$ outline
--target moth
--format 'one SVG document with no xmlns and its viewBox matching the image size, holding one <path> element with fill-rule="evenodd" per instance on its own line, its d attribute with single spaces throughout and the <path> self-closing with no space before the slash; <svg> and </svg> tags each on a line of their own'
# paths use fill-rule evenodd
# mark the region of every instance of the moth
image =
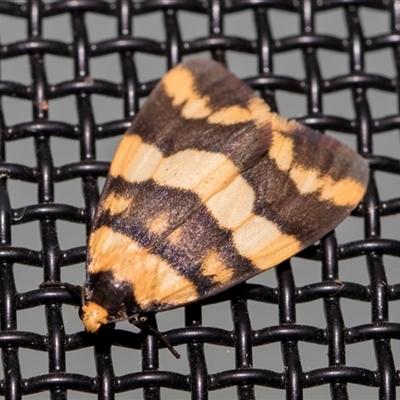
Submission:
<svg viewBox="0 0 400 400">
<path fill-rule="evenodd" d="M 271 111 L 268 105 L 245 84 L 220 64 L 209 59 L 195 58 L 181 64 L 169 71 L 157 85 L 123 137 L 112 162 L 93 222 L 88 242 L 87 261 L 87 276 L 83 291 L 82 319 L 87 332 L 97 332 L 102 325 L 126 319 L 140 324 L 148 314 L 175 308 L 212 296 L 277 265 L 315 242 L 338 225 L 358 204 L 365 193 L 369 170 L 366 162 L 349 147 Z"/>
</svg>

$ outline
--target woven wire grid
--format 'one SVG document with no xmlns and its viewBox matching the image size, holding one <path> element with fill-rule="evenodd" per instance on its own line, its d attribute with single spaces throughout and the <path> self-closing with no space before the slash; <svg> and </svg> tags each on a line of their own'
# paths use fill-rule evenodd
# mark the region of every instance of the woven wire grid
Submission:
<svg viewBox="0 0 400 400">
<path fill-rule="evenodd" d="M 395 182 L 400 169 L 398 154 L 398 92 L 400 61 L 400 2 L 396 0 L 369 1 L 253 0 L 222 1 L 162 0 L 139 2 L 124 0 L 113 2 L 86 0 L 47 2 L 35 0 L 24 2 L 0 1 L 0 16 L 24 23 L 25 37 L 8 43 L 1 36 L 0 64 L 25 55 L 30 75 L 28 82 L 0 80 L 2 103 L 0 118 L 0 284 L 2 373 L 0 383 L 0 395 L 11 400 L 38 393 L 39 398 L 129 398 L 256 399 L 273 398 L 368 398 L 395 399 L 400 373 L 395 364 L 399 353 L 400 318 L 395 301 L 400 299 L 400 277 L 395 271 L 400 250 L 395 214 L 400 211 L 400 199 Z M 100 178 L 106 176 L 109 164 L 99 156 L 101 143 L 119 139 L 162 73 L 149 80 L 141 80 L 137 61 L 144 54 L 151 56 L 150 68 L 156 64 L 165 71 L 189 55 L 203 53 L 235 69 L 235 56 L 246 56 L 255 71 L 242 77 L 275 109 L 282 111 L 279 92 L 306 102 L 300 122 L 350 141 L 371 162 L 371 179 L 365 200 L 353 213 L 343 233 L 346 240 L 340 243 L 334 232 L 290 261 L 264 274 L 268 283 L 261 276 L 203 303 L 186 307 L 181 325 L 168 317 L 156 316 L 160 330 L 171 322 L 166 334 L 170 342 L 185 356 L 176 362 L 157 340 L 125 325 L 96 335 L 85 334 L 79 324 L 67 333 L 68 317 L 79 321 L 77 309 L 80 300 L 63 287 L 38 288 L 41 281 L 66 281 L 64 272 L 70 268 L 84 279 L 85 235 L 78 236 L 78 245 L 64 249 L 60 243 L 62 222 L 74 223 L 87 234 L 99 195 Z M 136 20 L 156 13 L 161 17 L 164 40 L 134 35 Z M 118 57 L 120 82 L 96 78 L 92 62 L 110 54 Z M 60 16 L 68 17 L 71 41 L 46 38 L 42 29 L 47 20 Z M 114 36 L 93 42 L 89 15 L 107 16 L 114 25 Z M 352 117 L 326 112 L 329 95 L 348 91 L 349 105 L 355 111 Z M 49 54 L 70 61 L 73 74 L 50 85 Z M 339 11 L 345 30 L 333 34 L 321 33 L 315 28 L 318 17 Z M 51 117 L 53 104 L 70 95 L 78 118 L 76 123 Z M 31 120 L 8 124 L 10 108 L 3 105 L 12 98 L 31 106 Z M 279 55 L 301 53 L 296 70 L 304 70 L 304 76 L 291 76 L 273 65 Z M 205 34 L 186 39 L 182 31 L 182 15 L 189 15 L 203 17 Z M 384 50 L 390 52 L 391 76 L 367 69 L 366 58 L 375 53 L 384 60 Z M 81 182 L 82 206 L 70 204 L 70 189 L 57 201 L 57 186 L 74 180 Z M 368 34 L 365 30 L 363 16 L 369 12 L 388 19 L 384 32 Z M 44 353 L 47 363 L 46 370 L 26 375 L 24 351 L 28 349 L 35 365 Z M 375 116 L 374 92 L 393 96 L 395 106 L 391 108 L 383 101 L 384 116 Z M 297 322 L 301 307 L 310 318 L 316 309 L 325 313 L 322 326 Z M 18 150 L 28 139 L 34 147 L 35 163 L 30 166 Z M 324 77 L 320 52 L 326 52 L 335 72 L 330 78 Z M 107 106 L 116 98 L 122 118 L 107 120 Z M 293 33 L 278 37 L 273 28 L 276 12 L 284 13 L 277 30 L 295 29 Z M 231 360 L 216 372 L 211 359 L 229 352 Z M 323 364 L 310 369 L 305 361 L 317 356 L 316 347 L 324 352 Z M 117 372 L 117 355 L 128 355 L 130 371 Z M 12 197 L 12 187 L 18 181 L 23 189 L 35 187 L 36 199 L 22 191 Z M 380 139 L 389 136 L 394 138 L 387 154 L 378 152 Z M 61 142 L 64 163 L 56 167 L 53 145 Z M 15 245 L 26 230 L 37 247 Z M 96 95 L 103 99 L 104 115 L 95 115 L 93 103 Z M 236 19 L 236 33 L 226 33 L 225 23 L 230 16 Z M 221 310 L 211 325 L 203 319 L 209 309 Z M 372 364 L 362 366 L 363 351 L 371 346 Z M 243 25 L 251 23 L 255 37 L 242 37 Z M 359 267 L 352 279 L 342 279 L 349 276 L 347 259 Z M 368 313 L 346 312 L 353 304 L 363 304 Z M 340 57 L 346 57 L 346 72 L 336 73 Z M 388 200 L 382 201 L 381 187 L 392 189 Z M 22 272 L 24 290 L 17 290 L 20 268 Z M 229 318 L 231 329 L 219 326 L 219 321 Z M 32 269 L 41 273 L 38 282 L 30 278 Z M 69 143 L 75 143 L 78 154 L 69 154 Z M 37 309 L 46 319 L 28 317 Z M 77 355 L 78 363 L 68 362 L 70 354 Z M 354 347 L 359 355 L 347 361 Z M 271 367 L 270 353 L 276 358 L 276 367 Z M 86 372 L 87 363 L 92 363 L 94 371 Z M 364 270 L 364 283 L 356 274 Z M 281 353 L 274 351 L 273 344 L 281 347 Z M 74 232 L 68 223 L 67 236 Z M 262 319 L 255 324 L 256 314 Z"/>
</svg>

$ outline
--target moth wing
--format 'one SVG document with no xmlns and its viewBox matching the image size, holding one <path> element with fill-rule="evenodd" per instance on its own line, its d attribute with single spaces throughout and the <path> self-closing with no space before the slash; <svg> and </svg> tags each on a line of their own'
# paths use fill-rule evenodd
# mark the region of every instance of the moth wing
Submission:
<svg viewBox="0 0 400 400">
<path fill-rule="evenodd" d="M 132 313 L 158 311 L 179 306 L 215 294 L 283 261 L 318 239 L 333 228 L 354 209 L 364 194 L 367 178 L 367 165 L 355 152 L 340 143 L 277 115 L 243 83 L 214 61 L 196 59 L 184 64 L 170 71 L 153 92 L 124 137 L 112 163 L 89 240 L 88 271 L 88 285 L 93 289 L 94 276 L 108 274 L 113 280 L 127 284 L 138 310 L 127 307 Z"/>
<path fill-rule="evenodd" d="M 163 258 L 153 254 L 152 250 L 202 207 L 205 202 L 224 187 L 242 171 L 251 167 L 266 153 L 270 141 L 269 130 L 262 131 L 256 127 L 248 105 L 256 97 L 250 88 L 226 70 L 222 65 L 210 60 L 195 59 L 183 64 L 170 71 L 155 88 L 134 120 L 130 129 L 124 136 L 113 159 L 93 223 L 88 245 L 86 289 L 87 297 L 102 304 L 107 309 L 118 308 L 118 304 L 124 304 L 125 313 L 129 314 L 145 310 L 156 311 L 172 290 L 174 305 L 195 300 L 199 293 L 193 282 Z M 131 296 L 139 306 L 125 304 Z"/>
<path fill-rule="evenodd" d="M 111 219 L 119 219 L 114 225 L 123 233 L 131 233 L 143 247 L 151 247 L 185 221 L 191 214 L 241 172 L 258 162 L 270 146 L 271 134 L 268 126 L 257 130 L 249 103 L 260 101 L 251 89 L 217 62 L 205 59 L 193 59 L 169 71 L 152 92 L 120 143 L 112 163 L 93 224 L 94 230 L 103 224 L 112 224 Z M 263 102 L 263 111 L 269 112 L 268 106 Z"/>
<path fill-rule="evenodd" d="M 154 254 L 166 259 L 184 276 L 191 280 L 197 289 L 199 299 L 218 293 L 282 262 L 318 240 L 338 225 L 357 205 L 364 195 L 368 179 L 368 168 L 366 162 L 350 148 L 329 137 L 324 136 L 293 121 L 286 121 L 276 115 L 280 122 L 271 124 L 276 130 L 272 130 L 273 140 L 267 154 L 254 166 L 238 175 L 225 188 L 214 195 L 190 218 L 153 250 Z M 173 302 L 173 294 L 165 302 L 165 309 Z"/>
</svg>

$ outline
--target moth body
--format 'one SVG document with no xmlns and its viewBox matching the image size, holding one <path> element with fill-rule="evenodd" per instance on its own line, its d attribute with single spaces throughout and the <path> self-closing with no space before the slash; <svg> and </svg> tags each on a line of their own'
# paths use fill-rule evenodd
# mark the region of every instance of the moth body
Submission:
<svg viewBox="0 0 400 400">
<path fill-rule="evenodd" d="M 218 63 L 203 59 L 192 59 L 171 70 L 158 84 L 122 139 L 112 163 L 93 223 L 89 239 L 83 313 L 84 325 L 89 332 L 96 332 L 101 325 L 181 306 L 216 294 L 282 262 L 318 240 L 338 225 L 357 205 L 364 195 L 368 179 L 367 163 L 351 149 L 335 140 L 276 114 L 247 86 Z"/>
</svg>

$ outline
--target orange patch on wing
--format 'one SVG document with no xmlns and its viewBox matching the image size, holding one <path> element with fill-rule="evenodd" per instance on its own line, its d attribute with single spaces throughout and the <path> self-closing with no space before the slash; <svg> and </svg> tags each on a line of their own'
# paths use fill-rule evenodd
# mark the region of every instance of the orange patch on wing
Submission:
<svg viewBox="0 0 400 400">
<path fill-rule="evenodd" d="M 130 278 L 133 285 L 134 295 L 136 300 L 143 310 L 145 310 L 155 304 L 169 304 L 172 306 L 177 306 L 195 301 L 198 297 L 197 289 L 191 281 L 177 272 L 166 260 L 159 256 L 151 254 L 145 250 L 140 253 L 135 255 L 131 263 L 135 262 L 134 269 L 124 278 Z"/>
<path fill-rule="evenodd" d="M 267 124 L 270 126 L 271 131 L 275 131 L 279 132 L 288 133 L 292 132 L 298 129 L 304 129 L 304 127 L 295 120 L 288 120 L 285 118 L 274 112 L 271 112 L 270 107 L 260 98 L 255 96 L 248 101 L 248 108 L 250 112 L 255 123 L 260 126 Z"/>
<path fill-rule="evenodd" d="M 284 134 L 289 134 L 294 131 L 304 129 L 304 127 L 294 120 L 288 120 L 275 113 L 271 113 L 268 106 L 259 98 L 254 98 L 249 101 L 248 106 L 257 125 L 260 127 L 265 123 L 271 126 L 273 138 L 271 146 L 269 150 L 269 156 L 273 159 L 280 170 L 287 172 L 301 194 L 315 193 L 320 199 L 332 202 L 335 206 L 354 206 L 359 202 L 365 191 L 364 185 L 355 179 L 350 178 L 346 178 L 336 181 L 329 176 L 322 176 L 317 169 L 305 168 L 301 166 L 301 160 L 295 160 L 294 145 L 293 138 Z"/>
<path fill-rule="evenodd" d="M 332 180 L 329 176 L 321 179 L 325 182 L 321 185 L 320 194 L 320 198 L 324 200 L 328 200 L 332 201 L 335 205 L 340 206 L 353 206 L 359 203 L 361 199 L 365 192 L 365 186 L 350 178 L 348 178 L 337 181 Z"/>
<path fill-rule="evenodd" d="M 203 261 L 201 265 L 201 270 L 202 274 L 207 276 L 211 278 L 215 282 L 220 284 L 224 284 L 228 282 L 232 279 L 233 274 L 233 270 L 230 268 L 228 268 L 224 261 L 221 259 L 216 251 L 211 251 L 206 257 Z"/>
<path fill-rule="evenodd" d="M 124 211 L 132 204 L 133 200 L 133 199 L 117 195 L 115 193 L 111 192 L 107 197 L 104 202 L 102 206 L 105 210 L 108 210 L 111 215 L 114 215 L 120 213 Z"/>
<path fill-rule="evenodd" d="M 197 290 L 194 284 L 175 270 L 168 262 L 158 255 L 151 254 L 149 250 L 142 247 L 129 237 L 114 231 L 110 228 L 103 226 L 92 233 L 89 240 L 89 245 L 91 260 L 87 270 L 92 273 L 111 271 L 115 280 L 130 283 L 136 300 L 143 311 L 156 304 L 168 304 L 172 306 L 176 306 L 194 301 L 198 298 Z"/>
<path fill-rule="evenodd" d="M 181 113 L 184 118 L 189 119 L 199 119 L 208 117 L 212 112 L 208 105 L 209 97 L 205 96 L 201 97 L 197 91 L 195 86 L 195 82 L 193 74 L 182 66 L 178 66 L 166 74 L 162 81 L 165 91 L 172 100 L 172 104 L 175 106 L 183 106 Z"/>
<path fill-rule="evenodd" d="M 294 156 L 293 141 L 292 139 L 283 135 L 277 131 L 273 131 L 272 134 L 273 139 L 272 142 L 271 147 L 269 150 L 269 154 L 275 161 L 279 169 L 285 172 L 289 170 L 292 164 Z"/>
<path fill-rule="evenodd" d="M 186 102 L 192 97 L 199 97 L 198 94 L 194 93 L 194 75 L 189 71 L 180 65 L 175 68 L 171 70 L 163 77 L 162 82 L 165 91 L 170 98 L 172 98 L 172 102 L 174 106 L 178 106 L 182 105 Z"/>
<path fill-rule="evenodd" d="M 269 106 L 259 97 L 255 96 L 248 101 L 247 106 L 251 114 L 252 118 L 256 123 L 257 124 L 263 124 L 270 121 L 271 117 L 273 114 L 271 111 Z"/>
<path fill-rule="evenodd" d="M 150 217 L 146 222 L 146 227 L 150 232 L 151 233 L 157 234 L 161 234 L 168 228 L 170 224 L 169 219 L 169 214 L 166 212 L 154 217 Z"/>
<path fill-rule="evenodd" d="M 138 134 L 125 134 L 123 137 L 111 164 L 109 174 L 115 177 L 120 176 L 129 182 L 140 182 L 151 178 L 152 174 L 156 169 L 163 158 L 162 153 L 155 145 L 144 143 Z"/>
<path fill-rule="evenodd" d="M 295 182 L 298 189 L 301 194 L 306 194 L 315 192 L 321 200 L 329 201 L 338 206 L 354 206 L 360 201 L 365 191 L 365 186 L 351 178 L 346 178 L 336 181 L 328 176 L 321 176 L 317 170 L 303 168 L 300 166 L 295 166 L 290 171 L 290 177 Z"/>
<path fill-rule="evenodd" d="M 253 119 L 250 112 L 247 108 L 245 108 L 235 105 L 236 106 L 225 107 L 218 110 L 213 113 L 207 118 L 207 122 L 213 124 L 230 125 L 234 124 L 247 122 Z"/>
<path fill-rule="evenodd" d="M 271 127 L 273 131 L 277 131 L 289 134 L 294 131 L 299 130 L 304 130 L 305 128 L 304 126 L 299 123 L 295 120 L 288 120 L 280 115 L 276 113 L 271 113 L 270 115 L 270 119 Z"/>
<path fill-rule="evenodd" d="M 172 232 L 171 233 L 167 238 L 170 243 L 174 245 L 178 245 L 182 240 L 183 236 L 183 229 L 182 227 L 178 227 Z"/>
<path fill-rule="evenodd" d="M 182 117 L 186 119 L 198 119 L 207 118 L 207 123 L 216 124 L 229 125 L 246 122 L 252 120 L 252 115 L 249 109 L 236 105 L 228 107 L 224 107 L 218 110 L 212 110 L 209 106 L 210 96 L 201 96 L 196 87 L 195 79 L 191 71 L 187 70 L 182 66 L 178 66 L 166 74 L 162 81 L 165 92 L 172 100 L 173 106 L 183 106 L 181 112 Z"/>
</svg>

